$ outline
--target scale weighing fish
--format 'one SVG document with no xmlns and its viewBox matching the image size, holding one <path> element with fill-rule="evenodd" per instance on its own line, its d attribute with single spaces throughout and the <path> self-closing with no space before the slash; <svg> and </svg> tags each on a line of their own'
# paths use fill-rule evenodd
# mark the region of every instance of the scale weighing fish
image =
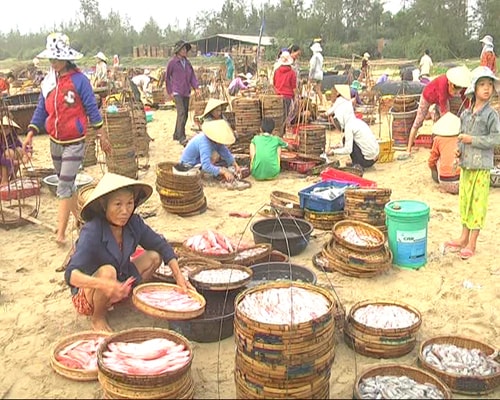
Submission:
<svg viewBox="0 0 500 400">
<path fill-rule="evenodd" d="M 259 322 L 274 324 L 297 324 L 313 320 L 327 313 L 330 305 L 329 301 L 322 295 L 302 288 L 292 287 L 287 288 L 272 288 L 263 290 L 246 295 L 238 305 L 239 310 L 250 318 Z"/>
<path fill-rule="evenodd" d="M 219 269 L 215 269 L 205 270 L 201 271 L 192 277 L 197 281 L 209 284 L 218 284 L 233 283 L 242 281 L 248 278 L 251 275 L 247 272 L 232 268 L 223 268 Z"/>
<path fill-rule="evenodd" d="M 394 305 L 368 305 L 358 309 L 353 314 L 354 320 L 366 326 L 379 329 L 398 329 L 407 328 L 416 324 L 419 320 L 416 314 L 407 310 L 402 307 Z"/>
<path fill-rule="evenodd" d="M 468 376 L 488 376 L 500 373 L 500 364 L 494 360 L 495 352 L 493 356 L 488 356 L 478 349 L 469 349 L 460 347 L 450 344 L 431 344 L 424 347 L 422 352 L 425 361 L 440 370 L 445 372 L 458 374 Z"/>
<path fill-rule="evenodd" d="M 362 399 L 444 399 L 444 395 L 442 391 L 434 385 L 429 383 L 420 383 L 406 376 L 377 375 L 369 378 L 364 378 L 360 383 L 358 387 Z"/>
<path fill-rule="evenodd" d="M 177 370 L 188 364 L 190 357 L 190 351 L 183 345 L 165 338 L 154 338 L 140 342 L 112 342 L 108 344 L 106 351 L 103 352 L 103 364 L 107 367 L 115 371 L 127 374 L 140 375 L 156 375 Z"/>
<path fill-rule="evenodd" d="M 55 355 L 56 360 L 65 366 L 69 368 L 86 370 L 88 371 L 97 369 L 97 349 L 105 337 L 104 336 L 94 339 L 78 340 L 66 346 Z"/>
<path fill-rule="evenodd" d="M 158 289 L 156 290 L 139 291 L 136 296 L 141 301 L 153 307 L 165 310 L 180 312 L 194 311 L 199 309 L 202 305 L 198 300 L 190 296 L 189 293 L 183 293 L 173 289 Z"/>
</svg>

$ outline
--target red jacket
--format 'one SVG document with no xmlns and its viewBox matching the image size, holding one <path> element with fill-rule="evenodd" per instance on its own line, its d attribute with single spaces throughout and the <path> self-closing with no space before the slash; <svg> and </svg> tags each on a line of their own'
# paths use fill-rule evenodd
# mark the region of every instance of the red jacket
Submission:
<svg viewBox="0 0 500 400">
<path fill-rule="evenodd" d="M 94 128 L 98 128 L 103 125 L 103 121 L 97 105 L 94 93 L 91 85 L 87 77 L 77 69 L 57 78 L 56 86 L 44 97 L 41 92 L 38 103 L 29 126 L 39 132 L 41 127 L 45 127 L 52 140 L 59 143 L 70 143 L 84 140 L 87 131 L 88 119 Z"/>
<path fill-rule="evenodd" d="M 439 109 L 441 115 L 444 115 L 449 109 L 449 99 L 453 98 L 451 97 L 448 91 L 448 79 L 445 74 L 439 76 L 430 82 L 423 90 L 422 95 L 427 102 L 438 105 Z M 462 101 L 466 101 L 465 105 L 467 106 L 468 100 L 465 96 L 465 88 L 460 91 L 460 95 L 462 99 Z"/>
<path fill-rule="evenodd" d="M 296 73 L 291 66 L 287 66 L 281 65 L 275 72 L 273 81 L 276 94 L 278 94 L 286 98 L 292 99 L 294 96 L 294 91 L 296 87 L 297 83 L 297 78 Z"/>
</svg>

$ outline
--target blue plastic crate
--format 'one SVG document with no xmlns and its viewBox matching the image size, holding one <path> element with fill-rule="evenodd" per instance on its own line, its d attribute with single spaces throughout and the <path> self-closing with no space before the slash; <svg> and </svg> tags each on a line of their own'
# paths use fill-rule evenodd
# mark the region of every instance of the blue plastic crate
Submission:
<svg viewBox="0 0 500 400">
<path fill-rule="evenodd" d="M 304 189 L 299 192 L 300 203 L 300 207 L 304 209 L 306 208 L 313 211 L 326 212 L 342 211 L 344 208 L 344 191 L 336 198 L 332 200 L 325 199 L 312 193 L 317 188 L 328 188 L 333 187 L 341 189 L 345 189 L 349 187 L 360 187 L 356 184 L 330 180 L 317 183 Z"/>
</svg>

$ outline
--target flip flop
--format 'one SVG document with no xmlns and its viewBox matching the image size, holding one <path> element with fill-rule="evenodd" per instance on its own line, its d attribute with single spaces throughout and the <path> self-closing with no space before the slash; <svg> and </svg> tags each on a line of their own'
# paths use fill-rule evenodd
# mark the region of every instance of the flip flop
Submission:
<svg viewBox="0 0 500 400">
<path fill-rule="evenodd" d="M 445 248 L 447 248 L 451 250 L 453 252 L 457 252 L 461 250 L 462 248 L 462 246 L 460 244 L 450 241 L 444 243 Z"/>
<path fill-rule="evenodd" d="M 399 161 L 403 161 L 408 160 L 411 156 L 411 154 L 409 153 L 403 153 L 399 155 L 395 158 Z"/>
<path fill-rule="evenodd" d="M 471 250 L 467 248 L 462 248 L 464 249 L 460 250 L 460 256 L 462 260 L 467 260 L 473 256 L 475 254 L 474 251 Z"/>
</svg>

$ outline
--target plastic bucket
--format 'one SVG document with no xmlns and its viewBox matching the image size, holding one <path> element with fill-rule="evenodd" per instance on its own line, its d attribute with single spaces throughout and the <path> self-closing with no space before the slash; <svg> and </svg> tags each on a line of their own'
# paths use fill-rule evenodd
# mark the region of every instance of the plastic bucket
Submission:
<svg viewBox="0 0 500 400">
<path fill-rule="evenodd" d="M 386 221 L 388 232 L 389 246 L 393 254 L 394 262 L 399 267 L 411 269 L 417 269 L 426 264 L 427 258 L 427 230 L 430 212 L 429 206 L 425 203 L 418 201 L 408 200 L 390 201 L 385 205 Z"/>
</svg>

